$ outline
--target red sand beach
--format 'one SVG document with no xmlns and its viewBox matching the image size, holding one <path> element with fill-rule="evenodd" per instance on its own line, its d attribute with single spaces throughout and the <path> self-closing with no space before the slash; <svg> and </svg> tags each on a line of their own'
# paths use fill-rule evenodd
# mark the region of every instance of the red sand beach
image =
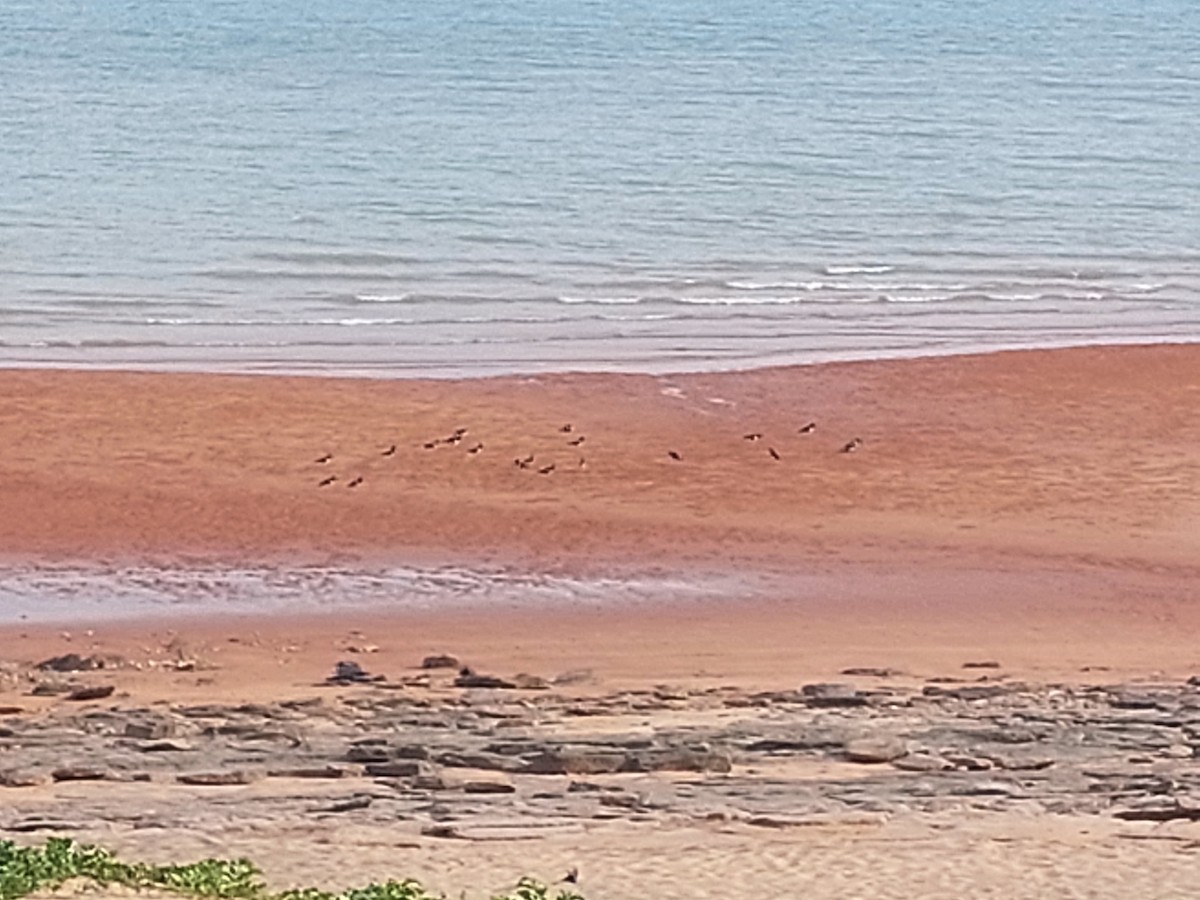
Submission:
<svg viewBox="0 0 1200 900">
<path fill-rule="evenodd" d="M 303 695 L 349 652 L 378 672 L 411 669 L 425 653 L 452 652 L 489 672 L 592 670 L 595 685 L 728 684 L 777 689 L 832 677 L 847 666 L 890 666 L 919 678 L 958 672 L 967 660 L 998 660 L 1008 676 L 1072 682 L 1200 672 L 1200 346 L 1082 348 L 661 377 L 564 374 L 462 381 L 371 381 L 350 379 L 53 371 L 0 371 L 0 546 L 11 565 L 148 562 L 159 565 L 444 564 L 619 577 L 626 572 L 755 574 L 769 587 L 749 595 L 639 607 L 462 609 L 220 618 L 200 609 L 171 622 L 9 627 L 0 635 L 5 657 L 32 660 L 67 650 L 109 652 L 144 660 L 175 654 L 209 662 L 204 673 L 120 671 L 111 676 L 133 702 L 240 701 Z M 36 713 L 57 700 L 0 694 Z"/>
</svg>

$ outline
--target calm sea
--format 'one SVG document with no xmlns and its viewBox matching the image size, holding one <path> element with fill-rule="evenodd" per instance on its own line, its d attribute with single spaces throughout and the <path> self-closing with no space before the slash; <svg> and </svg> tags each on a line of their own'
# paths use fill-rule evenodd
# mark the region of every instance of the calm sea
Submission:
<svg viewBox="0 0 1200 900">
<path fill-rule="evenodd" d="M 102 365 L 443 375 L 571 368 L 664 371 L 976 349 L 1200 337 L 1200 5 L 1193 0 L 461 0 L 420 4 L 379 0 L 6 0 L 0 7 L 0 364 Z"/>
</svg>

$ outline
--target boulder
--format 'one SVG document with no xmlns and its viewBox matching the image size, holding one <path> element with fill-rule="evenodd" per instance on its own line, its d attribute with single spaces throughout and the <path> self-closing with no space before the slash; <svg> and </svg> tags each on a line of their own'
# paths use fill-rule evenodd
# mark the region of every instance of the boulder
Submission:
<svg viewBox="0 0 1200 900">
<path fill-rule="evenodd" d="M 908 751 L 907 747 L 903 741 L 897 738 L 890 737 L 876 738 L 869 737 L 850 740 L 844 746 L 844 756 L 848 761 L 860 763 L 884 763 L 896 760 L 907 755 Z"/>
<path fill-rule="evenodd" d="M 867 705 L 867 698 L 851 684 L 841 683 L 816 683 L 802 686 L 801 691 L 806 703 L 812 707 L 829 708 L 844 707 L 855 707 Z"/>
</svg>

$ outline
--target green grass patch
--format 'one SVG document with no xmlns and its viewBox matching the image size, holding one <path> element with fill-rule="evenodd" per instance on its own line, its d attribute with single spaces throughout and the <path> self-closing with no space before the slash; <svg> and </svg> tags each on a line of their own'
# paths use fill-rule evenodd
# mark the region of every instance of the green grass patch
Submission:
<svg viewBox="0 0 1200 900">
<path fill-rule="evenodd" d="M 20 847 L 10 841 L 0 841 L 0 900 L 17 900 L 39 890 L 57 888 L 69 879 L 82 878 L 101 884 L 117 884 L 133 888 L 154 888 L 192 897 L 227 898 L 231 900 L 445 900 L 444 895 L 431 894 L 416 880 L 389 881 L 338 892 L 309 888 L 272 892 L 267 889 L 256 866 L 246 859 L 230 860 L 208 859 L 189 864 L 160 866 L 120 861 L 104 848 L 76 843 L 69 839 L 53 838 L 41 847 Z M 571 891 L 553 889 L 530 878 L 523 878 L 510 894 L 493 895 L 492 900 L 585 900 L 582 896 Z"/>
</svg>

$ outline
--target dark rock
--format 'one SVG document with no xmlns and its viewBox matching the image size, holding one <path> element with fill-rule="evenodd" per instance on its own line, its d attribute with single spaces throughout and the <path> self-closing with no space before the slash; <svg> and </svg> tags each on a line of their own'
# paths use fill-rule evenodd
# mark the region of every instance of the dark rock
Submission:
<svg viewBox="0 0 1200 900">
<path fill-rule="evenodd" d="M 852 685 L 843 683 L 816 683 L 802 686 L 801 692 L 808 705 L 814 707 L 856 707 L 866 705 L 867 698 Z"/>
<path fill-rule="evenodd" d="M 56 696 L 69 693 L 76 688 L 72 685 L 60 682 L 40 682 L 30 690 L 31 696 Z"/>
<path fill-rule="evenodd" d="M 479 674 L 469 670 L 463 670 L 454 681 L 454 686 L 464 688 L 514 689 L 518 686 L 513 682 L 494 676 Z"/>
<path fill-rule="evenodd" d="M 197 786 L 218 786 L 241 785 L 249 784 L 257 780 L 257 776 L 244 770 L 189 773 L 181 774 L 176 776 L 176 781 L 182 784 Z"/>
<path fill-rule="evenodd" d="M 330 764 L 325 766 L 309 767 L 299 767 L 268 769 L 267 776 L 277 778 L 322 779 L 340 779 L 358 774 L 356 770 Z"/>
<path fill-rule="evenodd" d="M 357 795 L 341 801 L 338 801 L 317 810 L 318 812 L 337 813 L 341 813 L 368 808 L 373 801 L 373 797 L 369 795 Z"/>
<path fill-rule="evenodd" d="M 16 715 L 24 712 L 24 708 L 18 706 L 0 705 L 0 715 Z"/>
<path fill-rule="evenodd" d="M 390 748 L 385 745 L 381 746 L 368 744 L 369 745 L 358 745 L 350 747 L 345 756 L 346 760 L 352 762 L 374 764 L 385 763 L 393 757 Z"/>
<path fill-rule="evenodd" d="M 505 771 L 510 772 L 519 770 L 522 766 L 522 761 L 518 758 L 493 753 L 461 751 L 447 751 L 433 755 L 434 761 L 440 765 L 452 768 L 470 768 L 495 771 Z"/>
<path fill-rule="evenodd" d="M 335 685 L 342 685 L 380 683 L 386 680 L 385 676 L 368 674 L 356 661 L 339 661 L 335 666 L 334 674 L 326 679 L 326 684 Z"/>
<path fill-rule="evenodd" d="M 185 752 L 195 749 L 190 745 L 181 741 L 163 740 L 158 741 L 150 741 L 139 743 L 136 748 L 142 752 L 156 753 L 159 752 Z"/>
<path fill-rule="evenodd" d="M 962 668 L 967 669 L 998 669 L 1002 666 L 998 661 L 992 660 L 985 660 L 983 661 L 970 661 L 962 663 Z"/>
<path fill-rule="evenodd" d="M 89 671 L 104 668 L 104 661 L 97 657 L 91 656 L 85 657 L 75 653 L 70 653 L 46 659 L 37 664 L 36 668 L 42 671 L 70 672 Z"/>
<path fill-rule="evenodd" d="M 116 686 L 110 685 L 78 688 L 70 692 L 65 699 L 69 701 L 87 701 L 107 698 L 113 694 Z"/>
<path fill-rule="evenodd" d="M 457 668 L 460 666 L 460 662 L 456 657 L 445 654 L 425 656 L 421 664 L 421 669 Z"/>
<path fill-rule="evenodd" d="M 841 670 L 840 674 L 848 676 L 857 676 L 885 678 L 898 676 L 903 674 L 900 670 L 883 667 L 852 667 Z"/>
<path fill-rule="evenodd" d="M 465 793 L 472 794 L 510 794 L 515 792 L 516 788 L 512 783 L 505 781 L 473 780 L 462 783 L 462 788 Z"/>
<path fill-rule="evenodd" d="M 365 767 L 366 775 L 374 777 L 413 777 L 432 773 L 432 768 L 429 763 L 421 760 L 392 760 L 384 762 L 367 763 Z"/>
<path fill-rule="evenodd" d="M 83 766 L 69 766 L 56 769 L 50 774 L 55 782 L 72 781 L 80 781 L 105 780 L 109 775 L 108 771 L 100 768 Z"/>
</svg>

